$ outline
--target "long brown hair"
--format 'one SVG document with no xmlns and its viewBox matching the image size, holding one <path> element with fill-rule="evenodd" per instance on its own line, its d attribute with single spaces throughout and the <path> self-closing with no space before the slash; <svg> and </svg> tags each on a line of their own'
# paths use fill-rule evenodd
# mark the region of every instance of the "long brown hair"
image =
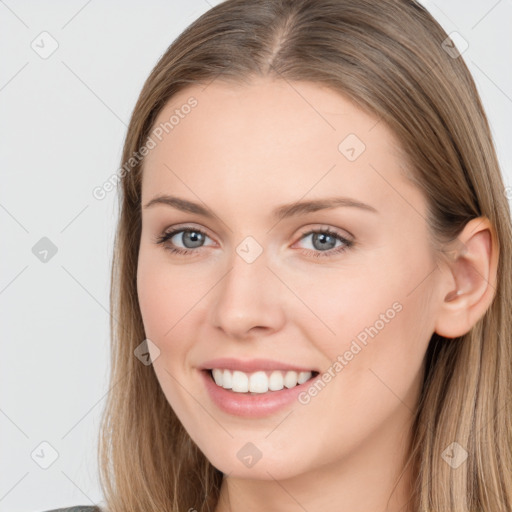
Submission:
<svg viewBox="0 0 512 512">
<path fill-rule="evenodd" d="M 428 204 L 429 224 L 435 239 L 442 243 L 455 239 L 469 220 L 485 215 L 494 227 L 500 254 L 495 298 L 485 314 L 465 336 L 448 340 L 434 333 L 427 351 L 424 382 L 416 416 L 409 462 L 415 467 L 414 511 L 512 511 L 512 348 L 511 344 L 512 300 L 512 233 L 509 207 L 487 119 L 471 74 L 441 27 L 425 8 L 413 0 L 227 0 L 206 12 L 175 39 L 148 77 L 135 107 L 127 133 L 122 160 L 124 164 L 145 145 L 157 116 L 171 96 L 190 85 L 218 80 L 240 83 L 259 75 L 291 81 L 308 81 L 329 86 L 381 120 L 398 137 L 414 183 L 423 191 Z M 120 207 L 111 273 L 111 375 L 110 390 L 102 419 L 98 454 L 102 484 L 108 512 L 213 511 L 218 499 L 222 473 L 212 466 L 189 437 L 163 394 L 152 367 L 142 364 L 133 351 L 146 339 L 138 302 L 136 277 L 141 228 L 141 182 L 143 158 L 120 177 Z M 445 462 L 441 453 L 455 441 L 469 453 L 466 461 L 456 471 Z"/>
</svg>

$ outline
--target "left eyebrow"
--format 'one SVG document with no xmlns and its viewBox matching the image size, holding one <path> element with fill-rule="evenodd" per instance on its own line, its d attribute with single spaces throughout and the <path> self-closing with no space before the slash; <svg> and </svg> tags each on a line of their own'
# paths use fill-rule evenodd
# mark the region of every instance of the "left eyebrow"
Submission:
<svg viewBox="0 0 512 512">
<path fill-rule="evenodd" d="M 291 203 L 279 206 L 272 211 L 272 216 L 280 220 L 294 216 L 303 215 L 321 210 L 339 207 L 351 207 L 358 208 L 375 213 L 379 213 L 373 206 L 351 198 L 345 197 L 331 197 L 327 198 Z M 160 195 L 155 197 L 146 204 L 143 208 L 148 208 L 154 205 L 159 204 L 170 206 L 179 210 L 200 215 L 212 219 L 217 217 L 211 210 L 198 203 L 174 196 L 168 195 Z"/>
<path fill-rule="evenodd" d="M 351 207 L 358 208 L 375 213 L 379 213 L 373 206 L 351 198 L 345 197 L 332 197 L 321 199 L 297 202 L 280 206 L 272 212 L 273 216 L 280 220 L 293 216 L 305 214 L 321 210 L 339 207 Z"/>
</svg>

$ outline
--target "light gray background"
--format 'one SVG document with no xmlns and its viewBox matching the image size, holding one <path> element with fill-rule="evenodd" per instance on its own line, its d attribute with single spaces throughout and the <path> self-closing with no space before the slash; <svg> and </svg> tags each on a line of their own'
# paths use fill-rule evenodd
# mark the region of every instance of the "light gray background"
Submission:
<svg viewBox="0 0 512 512">
<path fill-rule="evenodd" d="M 0 43 L 2 62 L 0 69 L 0 126 L 2 186 L 0 190 L 0 210 L 3 263 L 0 268 L 0 304 L 3 322 L 0 367 L 0 426 L 3 440 L 0 461 L 0 512 L 38 512 L 58 507 L 102 501 L 96 462 L 97 431 L 108 388 L 109 351 L 108 314 L 110 268 L 118 195 L 111 191 L 103 201 L 94 198 L 91 191 L 105 182 L 119 167 L 123 138 L 135 102 L 148 73 L 175 37 L 190 23 L 219 1 L 157 0 L 146 2 L 83 0 L 47 2 L 0 0 Z M 456 31 L 470 44 L 462 55 L 471 70 L 488 115 L 507 187 L 512 185 L 512 150 L 510 138 L 512 125 L 512 0 L 440 0 L 422 2 L 449 33 Z M 35 245 L 45 236 L 57 247 L 57 253 L 43 262 L 32 252 Z M 58 44 L 55 53 L 43 59 L 38 52 L 51 50 L 51 39 L 39 35 L 46 30 Z M 48 442 L 59 455 L 46 470 L 39 465 L 51 462 L 52 450 L 41 442 Z"/>
</svg>

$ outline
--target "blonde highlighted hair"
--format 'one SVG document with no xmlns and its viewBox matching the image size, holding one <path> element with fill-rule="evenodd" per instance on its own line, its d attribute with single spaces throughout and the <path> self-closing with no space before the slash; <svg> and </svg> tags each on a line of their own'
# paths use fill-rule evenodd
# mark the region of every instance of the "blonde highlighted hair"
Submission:
<svg viewBox="0 0 512 512">
<path fill-rule="evenodd" d="M 146 142 L 159 112 L 174 94 L 192 84 L 208 83 L 216 79 L 236 83 L 249 82 L 253 76 L 266 76 L 289 81 L 307 81 L 329 86 L 384 122 L 400 142 L 411 178 L 426 196 L 430 229 L 439 246 L 456 238 L 469 219 L 486 216 L 494 228 L 500 250 L 495 298 L 485 314 L 466 335 L 449 340 L 434 333 L 427 350 L 424 383 L 416 414 L 409 462 L 416 469 L 412 510 L 426 512 L 512 512 L 512 348 L 511 344 L 512 278 L 512 235 L 510 211 L 489 126 L 477 89 L 462 57 L 446 51 L 447 34 L 423 6 L 412 0 L 227 0 L 206 12 L 175 39 L 146 80 L 131 117 L 121 162 L 127 162 Z M 223 474 L 213 467 L 192 441 L 165 398 L 151 365 L 143 365 L 134 355 L 135 348 L 146 338 L 137 297 L 136 277 L 141 228 L 141 194 L 142 160 L 123 176 L 120 185 L 119 219 L 115 239 L 111 279 L 111 386 L 102 418 L 99 447 L 100 478 L 108 512 L 214 511 Z M 466 461 L 455 470 L 442 459 L 442 452 L 455 441 L 469 453 Z"/>
</svg>

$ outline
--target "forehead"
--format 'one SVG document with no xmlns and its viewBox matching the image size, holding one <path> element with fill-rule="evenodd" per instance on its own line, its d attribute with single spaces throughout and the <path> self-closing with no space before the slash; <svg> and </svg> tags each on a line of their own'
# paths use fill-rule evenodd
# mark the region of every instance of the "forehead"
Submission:
<svg viewBox="0 0 512 512">
<path fill-rule="evenodd" d="M 264 152 L 281 147 L 299 150 L 303 143 L 313 142 L 318 143 L 320 138 L 337 149 L 337 143 L 347 134 L 355 134 L 364 142 L 371 143 L 377 149 L 390 150 L 396 143 L 392 135 L 376 117 L 365 112 L 347 97 L 320 84 L 308 82 L 293 82 L 261 78 L 257 78 L 248 84 L 228 83 L 216 80 L 209 84 L 189 86 L 173 96 L 159 114 L 153 127 L 164 127 L 163 138 L 171 134 L 175 145 L 193 137 L 196 141 L 200 139 L 205 148 L 209 145 L 231 145 L 244 139 L 244 148 L 251 149 L 258 142 L 267 142 Z"/>
<path fill-rule="evenodd" d="M 232 198 L 235 194 L 241 204 L 249 197 L 259 196 L 263 200 L 271 190 L 273 197 L 280 189 L 282 202 L 297 200 L 307 193 L 312 198 L 337 191 L 346 195 L 357 195 L 358 199 L 382 203 L 396 199 L 397 192 L 392 185 L 407 186 L 399 172 L 403 163 L 398 142 L 384 123 L 362 110 L 347 97 L 324 86 L 308 82 L 289 82 L 282 80 L 258 79 L 248 84 L 234 84 L 216 80 L 209 84 L 189 86 L 174 96 L 162 110 L 154 124 L 152 133 L 159 129 L 159 137 L 152 136 L 156 144 L 145 159 L 143 178 L 143 201 L 158 193 L 170 193 L 179 189 L 191 198 L 191 192 L 206 196 L 214 190 L 217 197 Z"/>
</svg>

